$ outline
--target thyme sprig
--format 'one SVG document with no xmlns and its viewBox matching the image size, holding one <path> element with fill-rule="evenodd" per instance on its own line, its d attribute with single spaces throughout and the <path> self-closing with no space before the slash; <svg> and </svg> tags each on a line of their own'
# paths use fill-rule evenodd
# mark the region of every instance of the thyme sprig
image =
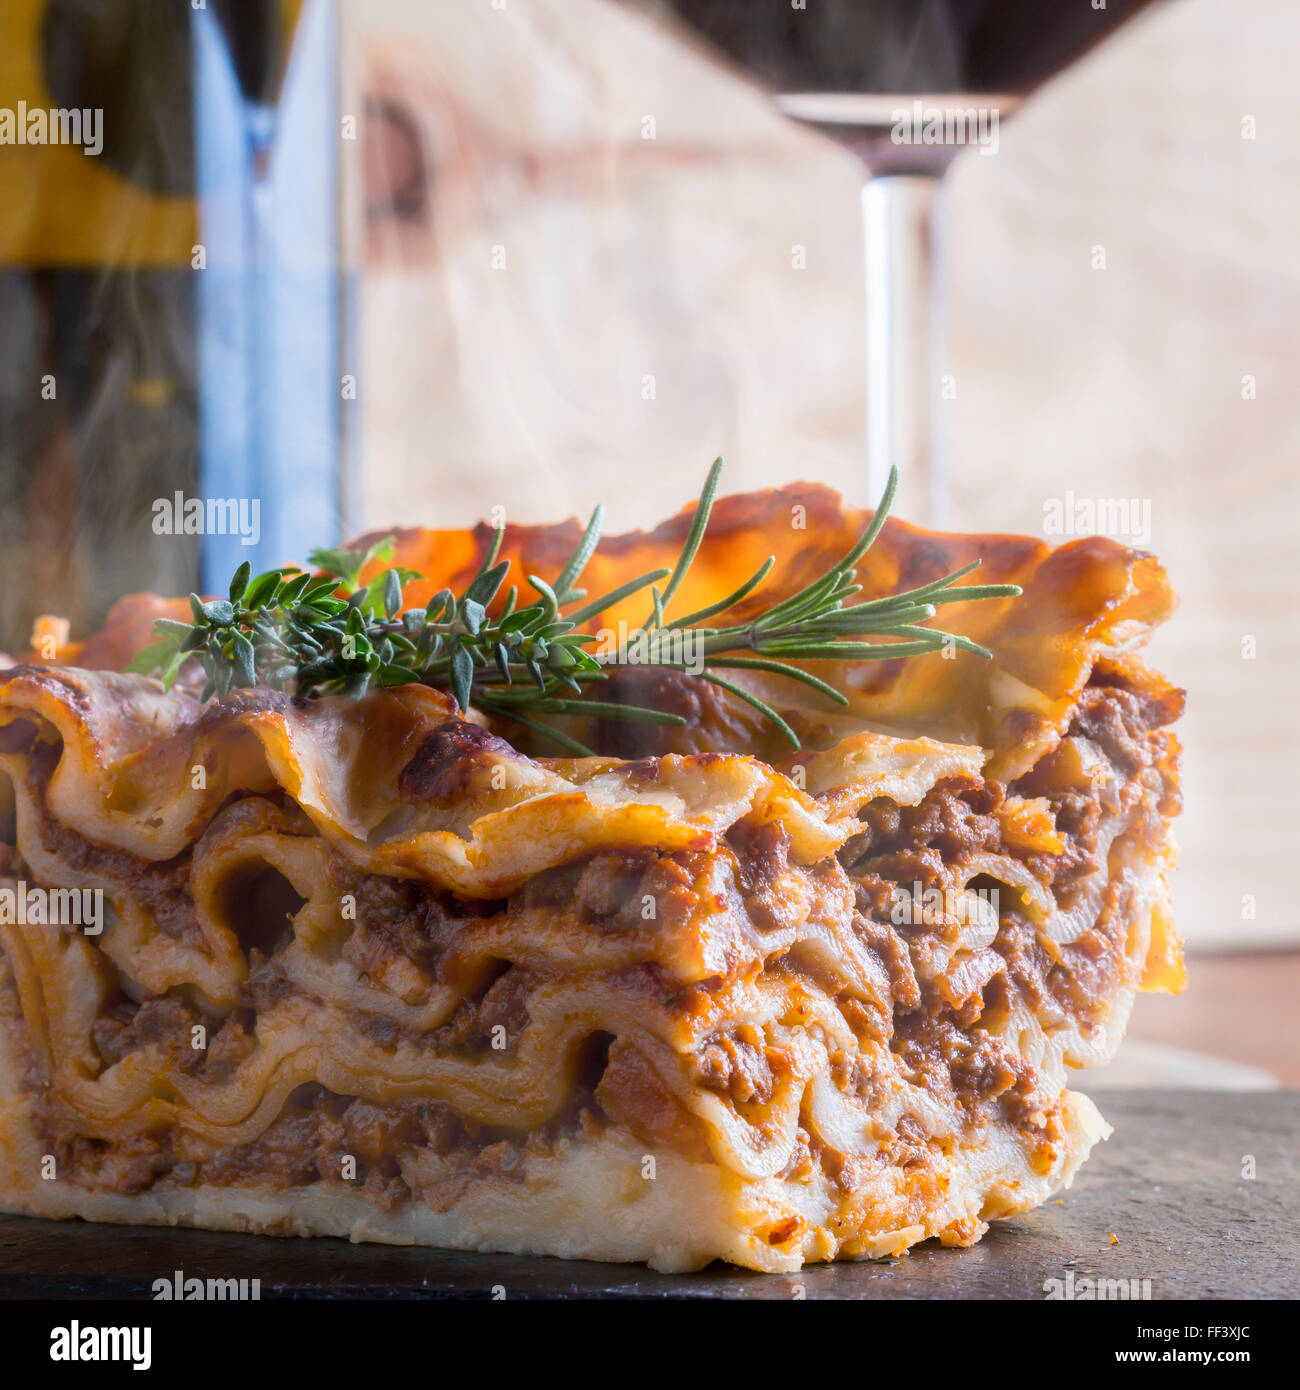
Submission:
<svg viewBox="0 0 1300 1390">
<path fill-rule="evenodd" d="M 750 704 L 798 749 L 798 735 L 773 707 L 723 671 L 760 671 L 798 681 L 843 706 L 846 696 L 795 662 L 896 659 L 956 648 L 987 658 L 991 653 L 966 637 L 924 626 L 943 604 L 1017 596 L 1014 584 L 959 585 L 980 563 L 978 559 L 928 584 L 902 593 L 849 602 L 862 591 L 855 570 L 879 534 L 897 489 L 896 471 L 863 537 L 823 575 L 746 622 L 708 626 L 758 589 L 776 562 L 771 556 L 735 591 L 698 610 L 670 619 L 667 615 L 705 536 L 723 462 L 717 459 L 707 477 L 674 569 L 650 571 L 591 601 L 577 584 L 598 543 L 604 509 L 597 507 L 571 557 L 552 583 L 530 573 L 524 579 L 537 597 L 521 606 L 516 584 L 496 606 L 512 564 L 499 558 L 505 529 L 497 529 L 478 571 L 461 595 L 444 588 L 423 607 L 404 608 L 404 590 L 418 572 L 387 564 L 363 585 L 360 575 L 372 561 L 391 561 L 395 548 L 391 536 L 362 550 L 315 550 L 307 558 L 316 573 L 289 566 L 253 576 L 247 562 L 233 575 L 227 599 L 205 601 L 191 594 L 192 623 L 158 619 L 153 640 L 126 668 L 143 674 L 158 673 L 169 688 L 186 660 L 193 659 L 205 673 L 203 700 L 240 688 L 267 686 L 305 696 L 344 694 L 358 699 L 371 688 L 418 682 L 449 691 L 463 713 L 471 706 L 507 717 L 582 756 L 591 751 L 545 718 L 574 715 L 682 725 L 676 714 L 631 704 L 583 699 L 589 685 L 608 679 L 612 667 L 637 663 L 690 672 Z M 585 622 L 648 589 L 651 606 L 644 622 L 615 647 L 607 634 L 582 630 Z"/>
</svg>

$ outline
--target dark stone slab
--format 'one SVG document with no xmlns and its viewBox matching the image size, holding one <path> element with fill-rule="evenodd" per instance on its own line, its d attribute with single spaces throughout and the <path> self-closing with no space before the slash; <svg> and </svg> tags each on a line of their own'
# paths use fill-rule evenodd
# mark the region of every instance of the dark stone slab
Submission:
<svg viewBox="0 0 1300 1390">
<path fill-rule="evenodd" d="M 182 1269 L 189 1278 L 260 1278 L 262 1297 L 383 1298 L 490 1297 L 496 1284 L 511 1298 L 793 1298 L 801 1284 L 806 1298 L 1043 1298 L 1049 1278 L 1149 1280 L 1153 1299 L 1300 1297 L 1300 1136 L 1300 1091 L 1243 1094 L 1208 1092 L 1102 1092 L 1098 1104 L 1117 1132 L 1097 1149 L 1061 1202 L 995 1225 L 980 1244 L 968 1250 L 944 1250 L 931 1243 L 898 1260 L 813 1267 L 796 1276 L 758 1275 L 717 1266 L 693 1275 L 665 1275 L 630 1266 L 301 1240 L 0 1217 L 0 1297 L 149 1297 L 152 1282 Z M 1242 1176 L 1251 1158 L 1256 1177 Z"/>
</svg>

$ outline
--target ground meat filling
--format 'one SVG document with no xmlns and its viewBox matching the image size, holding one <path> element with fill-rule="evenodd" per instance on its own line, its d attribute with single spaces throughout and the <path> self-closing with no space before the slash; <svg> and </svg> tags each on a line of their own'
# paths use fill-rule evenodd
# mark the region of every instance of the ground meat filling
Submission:
<svg viewBox="0 0 1300 1390">
<path fill-rule="evenodd" d="M 251 1143 L 227 1150 L 212 1149 L 176 1130 L 145 1132 L 112 1142 L 80 1134 L 77 1117 L 55 1106 L 47 1109 L 45 1129 L 58 1172 L 84 1185 L 127 1194 L 204 1185 L 235 1186 L 251 1182 L 279 1189 L 320 1182 L 364 1197 L 382 1210 L 390 1211 L 416 1196 L 419 1166 L 430 1157 L 447 1159 L 461 1183 L 488 1176 L 523 1175 L 525 1154 L 546 1153 L 565 1133 L 591 1133 L 595 1114 L 591 1098 L 562 1121 L 529 1135 L 526 1141 L 460 1120 L 445 1104 L 419 1101 L 376 1104 L 309 1084 L 296 1089 L 275 1121 Z"/>
<path fill-rule="evenodd" d="M 1046 1025 L 1090 1022 L 1112 990 L 1124 956 L 1129 884 L 1109 883 L 1097 921 L 1070 944 L 1048 953 L 1013 890 L 1002 892 L 996 937 L 973 950 L 956 938 L 951 923 L 897 919 L 900 894 L 966 884 L 963 864 L 980 854 L 1015 854 L 1063 905 L 1097 870 L 1105 825 L 1126 815 L 1131 832 L 1156 845 L 1177 799 L 1164 704 L 1121 686 L 1087 687 L 1058 751 L 1012 786 L 958 777 L 938 783 L 916 807 L 875 800 L 860 813 L 861 828 L 833 860 L 810 868 L 791 863 L 789 837 L 779 824 L 737 826 L 731 834 L 733 898 L 758 937 L 788 925 L 799 902 L 830 915 L 852 903 L 852 931 L 881 972 L 878 1000 L 849 989 L 837 1001 L 864 1050 L 835 1060 L 836 1083 L 874 1104 L 884 1083 L 862 1059 L 883 1043 L 912 1082 L 974 1116 L 987 1110 L 1018 1126 L 1042 1128 L 1056 1098 L 1043 1094 L 1034 1068 L 987 1028 L 1022 1002 Z M 155 1185 L 340 1182 L 386 1209 L 412 1197 L 415 1155 L 457 1155 L 463 1173 L 517 1174 L 521 1156 L 573 1129 L 592 1134 L 611 1120 L 624 1124 L 649 1085 L 632 1050 L 607 1035 L 580 1079 L 572 1104 L 543 1132 L 514 1136 L 472 1125 L 436 1102 L 375 1103 L 306 1085 L 293 1094 L 280 1117 L 254 1142 L 226 1152 L 205 1150 L 179 1132 L 161 1131 L 111 1143 L 79 1134 L 76 1116 L 50 1097 L 43 1103 L 47 1132 L 62 1175 L 134 1193 Z M 339 946 L 341 957 L 361 975 L 418 999 L 435 983 L 462 982 L 458 939 L 465 929 L 500 912 L 574 912 L 591 933 L 639 935 L 649 932 L 643 904 L 654 901 L 658 920 L 685 920 L 700 910 L 705 855 L 609 851 L 535 876 L 507 902 L 466 903 L 409 882 L 340 873 L 357 897 L 357 924 Z M 137 1003 L 120 993 L 110 999 L 93 1028 L 93 1044 L 104 1068 L 117 1064 L 138 1048 L 163 1048 L 184 1074 L 220 1084 L 256 1049 L 256 1013 L 296 989 L 276 957 L 254 952 L 242 1006 L 224 1018 L 210 1018 L 179 994 Z M 513 1047 L 529 1025 L 528 998 L 541 981 L 532 971 L 502 960 L 474 979 L 457 1011 L 425 1041 L 443 1053 L 482 1054 L 499 1028 Z M 729 1099 L 740 1113 L 768 1102 L 775 1078 L 761 1027 L 746 1024 L 704 1039 L 693 1059 L 693 1082 Z M 644 962 L 612 977 L 618 988 L 647 995 L 684 1019 L 705 1013 L 724 976 L 683 986 L 658 964 Z M 1010 797 L 1044 798 L 1065 849 L 1059 855 L 1017 849 L 1004 837 L 1002 816 Z M 192 928 L 180 915 L 186 865 L 152 866 L 162 919 L 183 939 Z M 397 1023 L 377 1015 L 355 1020 L 373 1042 L 392 1046 L 402 1040 Z M 817 968 L 792 953 L 745 967 L 786 973 Z M 811 1140 L 801 1164 L 817 1160 L 832 1177 L 849 1159 L 824 1152 Z M 1063 772 L 1102 759 L 1112 775 L 1073 780 Z M 918 1162 L 925 1146 L 900 1128 L 895 1145 Z M 207 1049 L 191 1050 L 190 1029 L 202 1021 L 210 1034 Z M 424 776 L 437 777 L 441 746 L 430 745 Z M 681 1120 L 660 1096 L 664 1134 Z M 345 1183 L 341 1170 L 350 1157 L 357 1173 Z"/>
<path fill-rule="evenodd" d="M 891 1047 L 907 1069 L 934 1094 L 949 1096 L 970 1109 L 992 1101 L 1015 1124 L 1035 1118 L 1046 1105 L 1028 1065 L 976 1025 L 982 1019 L 994 1024 L 1020 999 L 1048 1027 L 1078 1024 L 1086 1037 L 1097 1028 L 1124 961 L 1132 884 L 1122 877 L 1107 883 L 1095 922 L 1069 943 L 1048 954 L 1014 892 L 1001 885 L 999 924 L 991 949 L 973 954 L 957 950 L 937 974 L 931 967 L 943 958 L 939 929 L 895 922 L 898 889 L 930 891 L 964 883 L 961 864 L 980 852 L 1016 855 L 1068 910 L 1080 884 L 1092 878 L 1099 866 L 1100 831 L 1114 817 L 1123 817 L 1141 844 L 1157 848 L 1165 835 L 1162 817 L 1178 809 L 1168 736 L 1161 728 L 1175 713 L 1162 702 L 1118 686 L 1086 687 L 1062 745 L 1080 741 L 1109 764 L 1110 778 L 1090 778 L 1087 789 L 1053 785 L 1052 770 L 1040 767 L 1010 786 L 956 779 L 940 783 L 915 807 L 901 807 L 883 799 L 870 803 L 861 813 L 863 828 L 840 853 L 855 886 L 863 936 L 891 975 L 894 1009 Z M 1065 850 L 1057 855 L 1027 853 L 1005 842 L 997 814 L 1008 796 L 1044 797 Z"/>
</svg>

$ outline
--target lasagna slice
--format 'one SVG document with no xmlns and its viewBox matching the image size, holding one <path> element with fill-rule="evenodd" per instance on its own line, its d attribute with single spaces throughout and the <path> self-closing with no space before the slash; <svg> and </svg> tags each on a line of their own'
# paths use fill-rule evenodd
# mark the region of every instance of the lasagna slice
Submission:
<svg viewBox="0 0 1300 1390">
<path fill-rule="evenodd" d="M 928 534 L 890 520 L 859 570 L 868 594 L 923 583 L 982 555 L 984 580 L 1020 583 L 1023 597 L 946 609 L 948 623 L 994 652 L 989 662 L 963 652 L 815 669 L 850 698 L 846 708 L 780 676 L 739 673 L 798 730 L 804 749 L 793 756 L 746 704 L 684 673 L 626 667 L 609 682 L 619 697 L 685 714 L 683 728 L 588 718 L 572 725 L 600 757 L 554 758 L 537 732 L 458 717 L 450 698 L 419 685 L 304 701 L 259 688 L 209 702 L 120 671 L 167 602 L 143 597 L 120 602 L 103 631 L 50 662 L 0 671 L 0 1202 L 16 1213 L 632 1261 L 685 1271 L 719 1258 L 760 1271 L 795 1271 L 808 1261 L 895 1255 L 924 1239 L 970 1245 L 993 1219 L 1028 1210 L 1065 1186 L 1107 1126 L 1067 1073 L 1113 1055 L 1138 988 L 1179 989 L 1183 968 L 1167 900 L 1181 695 L 1131 654 L 1173 602 L 1154 559 L 1095 538 L 1054 550 L 1029 539 Z M 720 501 L 682 601 L 704 607 L 776 549 L 775 593 L 791 593 L 858 537 L 866 520 L 823 488 L 803 487 Z M 474 575 L 491 538 L 480 530 L 400 534 L 397 560 L 453 588 Z M 681 548 L 688 516 L 604 542 L 592 561 L 592 583 L 612 588 Z M 502 552 L 539 574 L 577 539 L 577 526 L 511 529 Z M 29 908 L 61 893 L 103 903 L 78 925 Z"/>
</svg>

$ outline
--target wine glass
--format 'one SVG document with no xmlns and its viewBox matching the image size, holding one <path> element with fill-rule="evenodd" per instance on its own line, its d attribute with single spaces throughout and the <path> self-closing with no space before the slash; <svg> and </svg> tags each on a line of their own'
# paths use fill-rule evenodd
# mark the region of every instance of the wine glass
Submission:
<svg viewBox="0 0 1300 1390">
<path fill-rule="evenodd" d="M 825 134 L 858 155 L 865 173 L 862 196 L 867 298 L 867 494 L 878 499 L 893 466 L 901 472 L 896 512 L 923 526 L 943 525 L 947 491 L 941 406 L 946 342 L 943 318 L 944 174 L 953 158 L 971 146 L 993 153 L 1000 138 L 1000 124 L 1034 90 L 1145 7 L 1151 0 L 1035 0 L 651 0 L 647 8 L 767 89 L 784 114 Z"/>
</svg>

